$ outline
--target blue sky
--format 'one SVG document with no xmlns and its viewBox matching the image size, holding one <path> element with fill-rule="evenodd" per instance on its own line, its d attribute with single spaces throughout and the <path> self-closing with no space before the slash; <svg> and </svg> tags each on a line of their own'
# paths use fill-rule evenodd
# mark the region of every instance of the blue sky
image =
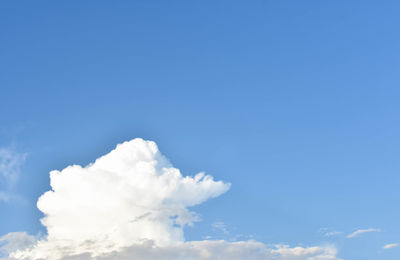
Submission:
<svg viewBox="0 0 400 260">
<path fill-rule="evenodd" d="M 233 184 L 227 193 L 193 208 L 203 220 L 185 229 L 186 240 L 200 240 L 207 236 L 228 240 L 251 238 L 267 244 L 279 243 L 313 245 L 333 244 L 338 248 L 340 257 L 353 260 L 400 259 L 400 247 L 383 250 L 385 244 L 400 243 L 399 172 L 399 149 L 400 145 L 399 100 L 400 36 L 397 32 L 400 22 L 398 1 L 265 1 L 98 1 L 1 1 L 0 6 L 0 72 L 0 147 L 20 158 L 20 167 L 14 166 L 19 179 L 11 184 L 3 175 L 0 190 L 12 198 L 0 203 L 0 236 L 15 231 L 25 231 L 33 235 L 46 232 L 39 220 L 43 215 L 36 207 L 37 198 L 50 188 L 48 172 L 75 164 L 86 165 L 113 149 L 116 144 L 139 137 L 156 142 L 164 155 L 186 175 L 193 175 L 201 171 Z M 346 236 L 363 229 L 376 229 L 380 232 L 366 232 L 352 238 Z M 329 236 L 326 232 L 342 232 Z"/>
</svg>

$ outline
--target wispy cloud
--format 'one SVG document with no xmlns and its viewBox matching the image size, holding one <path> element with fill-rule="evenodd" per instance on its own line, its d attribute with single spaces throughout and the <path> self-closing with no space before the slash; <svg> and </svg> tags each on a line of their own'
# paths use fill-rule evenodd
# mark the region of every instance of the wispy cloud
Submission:
<svg viewBox="0 0 400 260">
<path fill-rule="evenodd" d="M 396 243 L 390 243 L 392 244 L 388 244 L 384 246 L 383 245 L 383 249 L 389 249 L 393 248 L 398 247 L 400 246 L 400 244 Z"/>
<path fill-rule="evenodd" d="M 215 221 L 212 225 L 213 229 L 216 231 L 222 232 L 224 234 L 229 234 L 229 232 L 227 228 L 227 226 L 224 222 L 220 221 L 216 222 Z"/>
<path fill-rule="evenodd" d="M 9 201 L 9 195 L 8 195 L 5 193 L 0 191 L 0 203 L 1 201 L 5 202 Z"/>
<path fill-rule="evenodd" d="M 17 180 L 20 172 L 20 168 L 22 164 L 25 160 L 26 158 L 26 154 L 16 152 L 15 149 L 11 148 L 6 148 L 2 147 L 4 148 L 0 148 L 0 184 L 4 185 L 8 187 L 13 186 Z"/>
<path fill-rule="evenodd" d="M 34 237 L 29 235 L 25 232 L 12 232 L 0 237 L 0 256 L 2 254 L 1 253 L 6 254 L 8 254 L 17 250 L 21 250 L 28 247 L 36 242 L 37 238 Z"/>
<path fill-rule="evenodd" d="M 339 235 L 343 234 L 343 232 L 337 231 L 330 231 L 332 232 L 327 232 L 323 235 L 327 237 Z"/>
<path fill-rule="evenodd" d="M 361 229 L 357 230 L 354 232 L 348 235 L 347 234 L 347 238 L 353 238 L 360 235 L 364 233 L 376 232 L 380 232 L 382 230 L 374 228 L 369 228 L 367 229 Z"/>
<path fill-rule="evenodd" d="M 343 234 L 343 232 L 339 231 L 331 230 L 328 228 L 320 228 L 319 231 L 322 235 L 326 237 L 335 236 Z"/>
</svg>

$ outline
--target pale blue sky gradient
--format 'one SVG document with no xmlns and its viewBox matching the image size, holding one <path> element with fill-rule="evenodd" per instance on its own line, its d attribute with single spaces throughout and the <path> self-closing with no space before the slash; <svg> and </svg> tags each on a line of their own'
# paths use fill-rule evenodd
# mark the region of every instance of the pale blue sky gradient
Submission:
<svg viewBox="0 0 400 260">
<path fill-rule="evenodd" d="M 0 189 L 16 197 L 12 202 L 0 202 L 0 235 L 13 231 L 44 232 L 39 220 L 42 215 L 36 208 L 36 199 L 49 188 L 48 171 L 74 164 L 85 165 L 111 150 L 118 143 L 138 137 L 156 141 L 161 151 L 185 174 L 191 175 L 201 171 L 233 184 L 228 193 L 195 208 L 201 214 L 203 221 L 186 230 L 187 240 L 197 240 L 209 235 L 227 239 L 248 239 L 250 235 L 261 242 L 315 245 L 331 243 L 337 246 L 342 258 L 352 260 L 392 260 L 400 258 L 400 248 L 382 249 L 385 244 L 400 243 L 400 177 L 400 117 L 400 21 L 398 1 L 258 1 L 219 1 L 1 1 L 0 9 L 0 147 L 10 147 L 19 153 L 27 155 L 17 182 L 12 188 L 2 182 Z M 358 229 L 381 229 L 351 239 L 346 237 Z M 212 225 L 216 222 L 224 222 L 229 233 L 219 232 Z M 323 235 L 320 228 L 344 233 L 328 237 Z"/>
</svg>

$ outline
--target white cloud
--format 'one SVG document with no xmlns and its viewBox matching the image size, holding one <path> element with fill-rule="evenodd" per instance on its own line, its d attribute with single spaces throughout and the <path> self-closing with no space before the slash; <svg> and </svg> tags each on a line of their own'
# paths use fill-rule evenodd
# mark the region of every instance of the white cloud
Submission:
<svg viewBox="0 0 400 260">
<path fill-rule="evenodd" d="M 19 173 L 21 164 L 23 163 L 26 157 L 26 154 L 17 153 L 13 149 L 9 148 L 0 148 L 0 184 L 2 183 L 4 185 L 10 186 L 14 185 L 14 184 L 18 178 Z"/>
<path fill-rule="evenodd" d="M 383 245 L 383 249 L 389 249 L 393 248 L 398 247 L 400 246 L 400 244 L 396 243 L 390 243 L 392 244 L 388 244 L 384 246 Z"/>
<path fill-rule="evenodd" d="M 336 255 L 338 251 L 332 247 L 297 247 L 291 248 L 286 245 L 278 245 L 276 250 L 275 249 L 270 252 L 280 255 L 278 259 L 291 260 L 298 260 L 302 259 L 313 260 L 322 260 L 335 259 L 339 260 Z"/>
<path fill-rule="evenodd" d="M 335 248 L 329 247 L 300 247 L 292 248 L 282 245 L 270 246 L 254 241 L 230 242 L 209 240 L 184 242 L 183 226 L 192 224 L 199 218 L 187 208 L 220 195 L 228 190 L 231 185 L 220 181 L 214 181 L 211 176 L 200 173 L 193 177 L 183 176 L 178 169 L 173 167 L 159 151 L 154 142 L 135 139 L 119 145 L 114 150 L 98 159 L 93 163 L 85 167 L 74 165 L 59 171 L 51 171 L 50 182 L 52 189 L 41 196 L 38 201 L 38 207 L 45 215 L 41 222 L 47 229 L 47 237 L 38 241 L 27 249 L 17 250 L 11 253 L 9 259 L 49 260 L 62 259 L 113 259 L 117 260 L 130 259 L 164 259 L 175 260 L 184 259 L 197 260 L 210 259 L 233 260 L 237 259 L 314 260 L 337 260 Z"/>
<path fill-rule="evenodd" d="M 357 230 L 354 232 L 348 235 L 347 238 L 353 238 L 360 235 L 364 233 L 374 232 L 378 232 L 382 231 L 379 229 L 373 228 L 370 228 L 366 229 L 361 229 Z"/>
<path fill-rule="evenodd" d="M 26 232 L 12 232 L 0 237 L 0 253 L 7 254 L 14 252 L 14 251 L 23 249 L 32 245 L 36 242 L 36 238 L 27 234 Z"/>
<path fill-rule="evenodd" d="M 229 242 L 221 240 L 217 241 L 213 240 L 205 240 L 203 241 L 195 241 L 172 244 L 167 246 L 157 246 L 151 241 L 147 241 L 114 251 L 99 255 L 95 258 L 88 253 L 74 254 L 69 254 L 64 252 L 70 252 L 71 248 L 66 247 L 58 248 L 58 250 L 63 251 L 65 255 L 55 259 L 64 260 L 129 260 L 133 259 L 148 260 L 211 260 L 215 259 L 224 260 L 242 260 L 246 259 L 257 260 L 340 260 L 337 256 L 337 250 L 332 247 L 296 247 L 292 248 L 286 245 L 281 245 L 269 246 L 259 242 L 252 241 Z M 32 260 L 31 255 L 24 259 L 21 255 L 17 258 L 11 257 L 5 260 L 25 259 Z M 48 250 L 53 251 L 57 249 L 48 247 Z M 87 245 L 81 246 L 90 246 L 91 242 L 87 242 Z"/>
</svg>

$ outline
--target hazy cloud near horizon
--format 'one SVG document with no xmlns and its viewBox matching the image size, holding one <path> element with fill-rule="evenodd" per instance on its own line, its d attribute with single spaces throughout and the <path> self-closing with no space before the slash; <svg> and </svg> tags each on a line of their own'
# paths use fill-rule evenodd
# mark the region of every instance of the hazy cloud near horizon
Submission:
<svg viewBox="0 0 400 260">
<path fill-rule="evenodd" d="M 229 242 L 222 240 L 211 240 L 195 241 L 176 243 L 165 246 L 156 246 L 153 241 L 147 240 L 140 243 L 135 243 L 128 247 L 121 248 L 104 254 L 100 254 L 95 257 L 89 251 L 76 254 L 72 252 L 78 248 L 96 248 L 95 242 L 87 241 L 81 245 L 76 245 L 67 247 L 47 248 L 51 253 L 47 255 L 45 259 L 72 260 L 129 260 L 133 259 L 150 260 L 158 259 L 163 260 L 210 260 L 214 259 L 227 260 L 241 260 L 245 259 L 260 260 L 342 260 L 337 255 L 337 251 L 335 247 L 328 246 L 298 247 L 290 247 L 287 245 L 268 245 L 255 241 L 249 241 Z M 24 233 L 9 236 L 11 247 L 15 250 L 17 245 L 23 248 L 29 248 L 24 256 L 21 254 L 11 254 L 11 256 L 6 258 L 2 258 L 2 260 L 35 259 L 44 259 L 40 252 L 33 252 L 32 248 L 32 237 Z"/>
</svg>

